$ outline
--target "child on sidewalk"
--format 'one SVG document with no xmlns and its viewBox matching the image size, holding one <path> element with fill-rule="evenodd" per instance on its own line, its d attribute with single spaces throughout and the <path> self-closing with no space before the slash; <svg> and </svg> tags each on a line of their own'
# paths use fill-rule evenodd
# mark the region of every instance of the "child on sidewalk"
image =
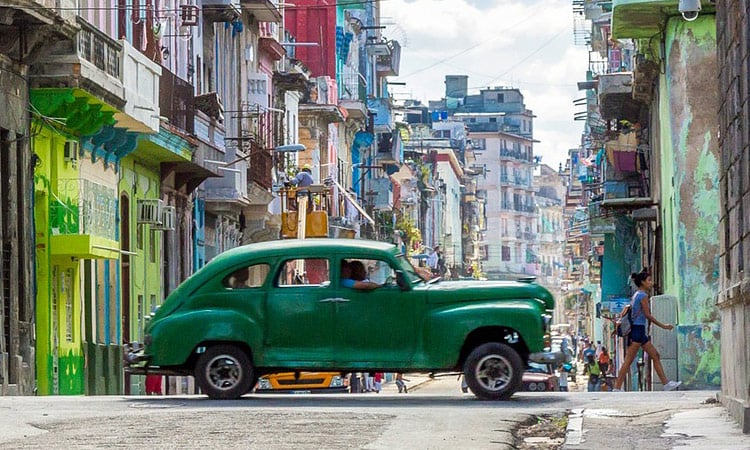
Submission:
<svg viewBox="0 0 750 450">
<path fill-rule="evenodd" d="M 411 381 L 409 380 L 404 378 L 402 373 L 397 373 L 396 376 L 395 382 L 398 388 L 400 394 L 401 393 L 408 393 L 408 389 L 406 384 L 405 382 Z"/>
</svg>

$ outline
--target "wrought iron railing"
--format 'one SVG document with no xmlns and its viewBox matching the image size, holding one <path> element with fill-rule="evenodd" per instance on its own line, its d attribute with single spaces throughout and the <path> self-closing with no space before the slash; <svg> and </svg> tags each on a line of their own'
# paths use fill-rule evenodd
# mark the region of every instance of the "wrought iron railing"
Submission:
<svg viewBox="0 0 750 450">
<path fill-rule="evenodd" d="M 161 115 L 167 117 L 170 124 L 190 134 L 194 134 L 194 93 L 193 86 L 170 71 L 166 68 L 162 66 L 162 73 L 160 80 L 159 106 Z"/>
</svg>

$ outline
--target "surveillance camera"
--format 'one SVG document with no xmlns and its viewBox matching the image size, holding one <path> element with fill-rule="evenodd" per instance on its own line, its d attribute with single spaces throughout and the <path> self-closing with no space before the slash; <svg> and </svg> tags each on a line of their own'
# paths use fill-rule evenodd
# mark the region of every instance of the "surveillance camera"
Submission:
<svg viewBox="0 0 750 450">
<path fill-rule="evenodd" d="M 692 21 L 696 20 L 698 16 L 701 9 L 701 0 L 679 0 L 678 8 L 683 18 L 687 21 Z"/>
</svg>

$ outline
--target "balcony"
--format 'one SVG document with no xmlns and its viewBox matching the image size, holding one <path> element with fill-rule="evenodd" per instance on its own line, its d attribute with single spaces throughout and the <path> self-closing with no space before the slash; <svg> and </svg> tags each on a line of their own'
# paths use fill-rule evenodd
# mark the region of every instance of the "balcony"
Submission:
<svg viewBox="0 0 750 450">
<path fill-rule="evenodd" d="M 67 256 L 84 259 L 118 259 L 120 254 L 119 245 L 116 239 L 117 215 L 117 196 L 114 189 L 85 179 L 74 178 L 58 180 L 58 190 L 50 204 L 49 219 L 51 233 L 50 244 L 50 255 L 55 256 Z"/>
<path fill-rule="evenodd" d="M 157 133 L 159 129 L 159 118 L 160 114 L 159 103 L 159 81 L 162 71 L 161 66 L 153 62 L 141 52 L 136 49 L 125 40 L 121 40 L 122 52 L 122 80 L 124 87 L 124 96 L 126 100 L 124 111 L 115 114 L 118 127 L 143 133 Z"/>
<path fill-rule="evenodd" d="M 632 122 L 636 122 L 639 120 L 640 106 L 640 102 L 633 99 L 633 76 L 632 72 L 621 72 L 600 75 L 598 81 L 598 92 L 600 108 L 600 114 L 604 120 L 618 120 L 625 119 Z"/>
<path fill-rule="evenodd" d="M 679 16 L 678 5 L 678 0 L 613 0 L 612 5 L 612 39 L 649 39 L 663 31 L 664 24 L 670 17 Z M 715 2 L 703 1 L 701 14 L 714 15 L 716 10 Z"/>
<path fill-rule="evenodd" d="M 366 117 L 367 113 L 367 108 L 365 103 L 366 97 L 366 89 L 367 85 L 366 80 L 358 71 L 347 71 L 338 78 L 339 105 L 346 109 L 350 117 L 356 119 L 362 119 Z"/>
<path fill-rule="evenodd" d="M 376 58 L 376 71 L 381 76 L 398 76 L 400 67 L 400 58 L 401 48 L 398 41 L 392 40 L 387 42 L 386 46 L 390 48 L 390 52 L 385 54 L 379 54 Z"/>
<path fill-rule="evenodd" d="M 273 156 L 271 150 L 253 146 L 249 160 L 248 176 L 247 177 L 249 182 L 253 182 L 270 191 L 272 184 Z"/>
<path fill-rule="evenodd" d="M 76 17 L 77 23 L 80 29 L 73 40 L 60 41 L 51 45 L 45 56 L 40 58 L 32 67 L 30 74 L 32 88 L 45 88 L 49 87 L 82 89 L 115 108 L 121 109 L 125 103 L 121 64 L 123 55 L 122 44 L 114 40 L 80 17 Z"/>
<path fill-rule="evenodd" d="M 188 134 L 194 134 L 194 99 L 193 86 L 170 71 L 163 67 L 159 85 L 159 106 L 161 115 L 167 118 L 170 125 Z"/>
<path fill-rule="evenodd" d="M 241 8 L 256 17 L 259 22 L 265 22 L 280 23 L 282 20 L 282 16 L 278 6 L 278 3 L 270 0 L 240 0 Z"/>
<path fill-rule="evenodd" d="M 228 22 L 232 22 L 238 19 L 241 15 L 241 9 L 239 0 L 202 0 L 202 16 L 204 21 L 208 23 Z"/>
<path fill-rule="evenodd" d="M 389 132 L 393 130 L 392 107 L 392 103 L 390 98 L 373 98 L 367 100 L 367 109 L 374 111 L 375 115 L 373 121 L 375 133 L 384 132 Z"/>
<path fill-rule="evenodd" d="M 393 195 L 392 184 L 389 178 L 374 178 L 365 181 L 366 189 L 365 196 L 367 200 L 367 205 L 377 210 L 390 210 L 393 206 Z M 402 198 L 401 204 L 405 204 L 405 202 Z"/>
<path fill-rule="evenodd" d="M 67 9 L 62 7 L 59 2 L 48 2 L 43 6 L 41 1 L 33 0 L 14 0 L 0 5 L 0 15 L 3 19 L 0 29 L 0 42 L 3 48 L 2 53 L 17 61 L 27 61 L 29 55 L 36 54 L 37 50 L 52 47 L 55 42 L 62 40 L 73 40 L 79 30 L 75 26 L 75 15 L 74 8 Z M 22 28 L 24 32 L 24 40 L 19 39 L 19 32 Z"/>
</svg>

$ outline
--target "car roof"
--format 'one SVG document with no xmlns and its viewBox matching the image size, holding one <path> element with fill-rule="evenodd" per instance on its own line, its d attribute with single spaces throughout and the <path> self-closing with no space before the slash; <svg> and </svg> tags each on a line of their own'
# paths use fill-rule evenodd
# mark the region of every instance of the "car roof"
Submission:
<svg viewBox="0 0 750 450">
<path fill-rule="evenodd" d="M 295 239 L 275 240 L 249 244 L 237 247 L 222 253 L 214 259 L 231 257 L 240 254 L 244 255 L 251 252 L 259 256 L 264 255 L 270 256 L 280 253 L 288 253 L 290 249 L 315 249 L 327 252 L 337 252 L 351 250 L 370 250 L 391 252 L 397 247 L 393 244 L 379 241 L 359 239 L 323 238 L 312 238 L 308 239 Z"/>
</svg>

